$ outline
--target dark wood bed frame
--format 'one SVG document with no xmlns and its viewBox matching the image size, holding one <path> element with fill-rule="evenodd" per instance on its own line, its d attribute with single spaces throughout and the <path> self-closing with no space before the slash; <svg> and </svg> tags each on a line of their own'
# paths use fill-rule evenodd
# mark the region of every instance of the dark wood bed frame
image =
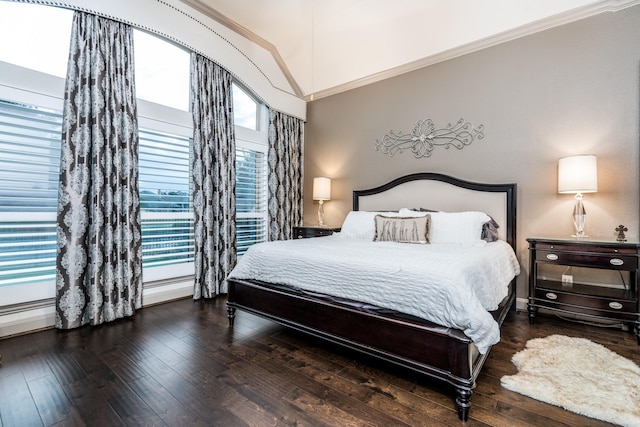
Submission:
<svg viewBox="0 0 640 427">
<path fill-rule="evenodd" d="M 327 340 L 398 365 L 423 375 L 447 382 L 456 389 L 455 401 L 460 419 L 466 422 L 471 404 L 470 399 L 479 373 L 489 353 L 480 354 L 472 341 L 460 330 L 435 324 L 418 318 L 404 315 L 384 315 L 359 310 L 351 305 L 288 291 L 261 281 L 233 279 L 228 281 L 228 313 L 230 326 L 233 326 L 236 308 L 273 320 L 286 326 Z M 516 214 L 516 184 L 484 184 L 465 181 L 444 175 L 432 173 L 419 173 L 402 177 L 376 188 L 353 192 L 353 208 L 358 211 L 361 197 L 381 193 L 401 184 L 417 180 L 432 180 L 444 182 L 461 188 L 484 192 L 500 192 L 506 195 L 506 240 L 515 250 Z M 509 293 L 497 310 L 492 313 L 497 322 L 501 325 L 509 310 L 515 307 L 515 279 L 511 282 Z"/>
</svg>

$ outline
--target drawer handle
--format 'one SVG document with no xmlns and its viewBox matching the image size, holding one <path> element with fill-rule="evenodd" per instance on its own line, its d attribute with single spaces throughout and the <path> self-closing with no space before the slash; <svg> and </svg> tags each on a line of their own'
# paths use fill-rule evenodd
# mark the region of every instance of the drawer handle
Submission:
<svg viewBox="0 0 640 427">
<path fill-rule="evenodd" d="M 610 302 L 609 305 L 610 308 L 617 310 L 622 309 L 623 305 L 621 303 L 617 302 Z"/>
<path fill-rule="evenodd" d="M 554 254 L 547 254 L 546 257 L 548 260 L 552 260 L 553 261 L 558 260 L 558 255 Z"/>
<path fill-rule="evenodd" d="M 624 264 L 624 261 L 622 259 L 614 258 L 609 261 L 611 265 L 618 266 L 620 266 Z"/>
<path fill-rule="evenodd" d="M 550 299 L 551 300 L 556 300 L 558 298 L 557 294 L 549 292 L 545 294 L 546 298 Z"/>
</svg>

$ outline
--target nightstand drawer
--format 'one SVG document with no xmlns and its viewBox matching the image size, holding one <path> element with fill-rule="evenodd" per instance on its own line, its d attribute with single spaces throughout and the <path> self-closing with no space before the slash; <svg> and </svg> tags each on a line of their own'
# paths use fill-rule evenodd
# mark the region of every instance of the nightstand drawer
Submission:
<svg viewBox="0 0 640 427">
<path fill-rule="evenodd" d="M 621 245 L 610 246 L 602 245 L 593 245 L 567 244 L 536 243 L 535 249 L 539 251 L 550 251 L 575 252 L 583 252 L 605 254 L 620 254 L 635 255 L 638 253 L 638 249 L 632 246 L 628 247 Z"/>
<path fill-rule="evenodd" d="M 625 299 L 604 298 L 600 296 L 587 295 L 542 288 L 535 289 L 535 297 L 536 301 L 540 306 L 552 308 L 565 309 L 586 314 L 600 315 L 606 317 L 632 321 L 637 320 L 636 305 L 636 301 Z"/>
<path fill-rule="evenodd" d="M 626 255 L 613 253 L 609 254 L 592 252 L 566 252 L 562 250 L 536 250 L 536 261 L 566 265 L 625 270 L 636 270 L 638 267 L 638 260 L 637 256 Z"/>
</svg>

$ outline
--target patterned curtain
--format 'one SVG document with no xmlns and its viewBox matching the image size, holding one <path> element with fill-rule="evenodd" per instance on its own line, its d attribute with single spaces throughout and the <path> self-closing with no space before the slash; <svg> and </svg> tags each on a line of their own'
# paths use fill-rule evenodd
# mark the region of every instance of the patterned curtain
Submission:
<svg viewBox="0 0 640 427">
<path fill-rule="evenodd" d="M 88 324 L 95 325 L 132 315 L 141 307 L 142 284 L 141 235 L 138 183 L 138 136 L 133 57 L 133 33 L 129 26 L 82 12 L 75 12 L 71 38 L 63 113 L 62 144 L 57 224 L 56 327 L 66 329 Z"/>
<path fill-rule="evenodd" d="M 268 164 L 269 168 L 268 195 L 269 240 L 284 240 L 293 238 L 293 227 L 302 224 L 303 194 L 303 124 L 301 120 L 270 109 Z"/>
<path fill-rule="evenodd" d="M 192 111 L 194 123 L 192 174 L 193 172 L 193 198 L 195 217 L 195 272 L 194 299 L 211 298 L 221 293 L 226 293 L 226 277 L 236 263 L 236 221 L 235 198 L 236 179 L 235 164 L 235 136 L 233 120 L 232 79 L 230 73 L 203 56 L 192 53 L 191 82 Z"/>
</svg>

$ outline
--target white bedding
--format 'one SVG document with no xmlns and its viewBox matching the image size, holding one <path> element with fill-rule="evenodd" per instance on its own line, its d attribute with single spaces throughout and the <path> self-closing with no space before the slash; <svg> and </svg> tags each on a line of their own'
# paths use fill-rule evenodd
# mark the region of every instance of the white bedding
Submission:
<svg viewBox="0 0 640 427">
<path fill-rule="evenodd" d="M 333 236 L 263 243 L 252 246 L 241 258 L 229 277 L 239 279 L 257 279 L 268 282 L 290 285 L 304 289 L 359 301 L 417 316 L 438 324 L 463 330 L 475 343 L 482 354 L 500 339 L 499 326 L 488 311 L 496 309 L 508 292 L 508 284 L 519 272 L 519 264 L 511 247 L 505 242 L 499 241 L 480 246 L 449 244 L 417 244 L 373 241 L 345 238 L 338 233 Z"/>
</svg>

